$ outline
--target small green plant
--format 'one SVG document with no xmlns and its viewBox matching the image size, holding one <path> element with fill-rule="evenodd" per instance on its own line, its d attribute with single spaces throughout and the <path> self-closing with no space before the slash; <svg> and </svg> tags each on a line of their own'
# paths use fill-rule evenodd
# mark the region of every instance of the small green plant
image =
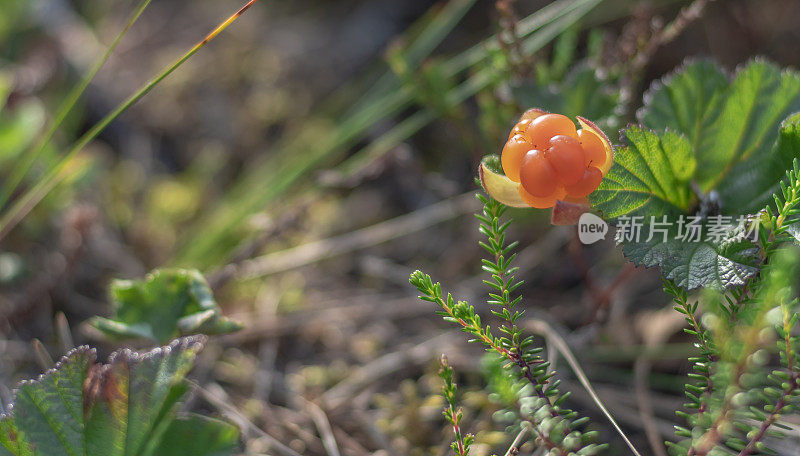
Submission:
<svg viewBox="0 0 800 456">
<path fill-rule="evenodd" d="M 114 316 L 110 319 L 95 317 L 90 323 L 110 337 L 147 339 L 164 345 L 142 354 L 125 349 L 114 352 L 106 364 L 96 362 L 96 350 L 85 346 L 72 349 L 62 360 L 36 380 L 24 381 L 18 386 L 13 401 L 0 417 L 0 456 L 42 456 L 113 455 L 166 456 L 187 454 L 213 456 L 233 455 L 239 451 L 240 432 L 237 426 L 222 420 L 181 411 L 180 406 L 190 387 L 186 378 L 206 340 L 202 334 L 220 334 L 239 330 L 241 325 L 223 317 L 207 283 L 199 272 L 182 270 L 157 270 L 143 282 L 119 281 L 113 285 Z M 10 86 L 5 73 L 0 74 L 0 241 L 56 187 L 80 175 L 86 166 L 80 155 L 84 148 L 115 120 L 232 23 L 258 0 L 251 0 L 183 55 L 148 82 L 84 133 L 61 156 L 55 153 L 52 141 L 92 80 L 151 1 L 139 0 L 113 42 L 65 98 L 47 124 L 43 108 L 35 101 L 13 106 L 7 104 Z M 0 25 L 0 36 L 6 32 L 6 12 L 10 18 L 18 15 L 23 3 L 15 1 L 6 5 Z"/>
<path fill-rule="evenodd" d="M 687 294 L 668 279 L 665 283 L 665 290 L 674 297 L 678 310 L 685 315 L 690 326 L 687 332 L 697 337 L 702 350 L 702 357 L 689 359 L 694 365 L 694 384 L 687 384 L 686 394 L 690 401 L 687 405 L 695 413 L 679 413 L 691 427 L 677 427 L 677 435 L 684 440 L 669 445 L 675 454 L 699 455 L 716 454 L 718 447 L 736 451 L 741 455 L 770 454 L 764 439 L 768 435 L 780 437 L 778 420 L 782 414 L 791 412 L 798 402 L 800 379 L 796 354 L 798 347 L 796 332 L 798 305 L 796 281 L 800 265 L 800 253 L 794 245 L 789 227 L 797 220 L 800 186 L 798 178 L 798 160 L 792 166 L 762 221 L 767 229 L 758 240 L 762 253 L 762 270 L 742 285 L 712 299 L 710 328 L 703 328 L 697 322 L 697 304 L 687 305 Z M 767 367 L 764 351 L 771 346 L 778 350 L 780 366 L 771 369 Z"/>
<path fill-rule="evenodd" d="M 339 162 L 334 172 L 353 176 L 397 145 L 438 119 L 452 123 L 464 147 L 478 157 L 486 146 L 504 140 L 511 147 L 480 162 L 481 209 L 477 216 L 488 297 L 480 306 L 457 299 L 426 273 L 415 271 L 409 279 L 423 300 L 436 305 L 438 315 L 487 351 L 480 371 L 493 420 L 484 427 L 462 408 L 454 370 L 443 356 L 439 365 L 449 448 L 458 456 L 484 451 L 483 431 L 490 426 L 505 428 L 510 446 L 505 456 L 517 455 L 523 445 L 548 456 L 596 455 L 622 447 L 588 419 L 592 410 L 578 410 L 545 346 L 559 352 L 634 456 L 641 455 L 593 391 L 563 339 L 540 329 L 542 322 L 527 318 L 523 290 L 529 295 L 516 264 L 518 243 L 509 238 L 508 206 L 553 208 L 554 225 L 592 211 L 615 227 L 622 253 L 635 265 L 660 269 L 663 287 L 694 345 L 684 390 L 687 401 L 673 440 L 654 450 L 680 456 L 774 454 L 769 442 L 781 437 L 786 413 L 800 412 L 800 375 L 797 283 L 800 262 L 800 74 L 756 58 L 730 73 L 711 61 L 690 60 L 647 90 L 635 121 L 620 131 L 622 145 L 613 148 L 605 134 L 632 120 L 646 61 L 697 17 L 709 1 L 695 0 L 667 25 L 653 19 L 637 33 L 616 61 L 604 62 L 602 30 L 581 31 L 578 22 L 602 5 L 602 22 L 619 13 L 600 0 L 558 0 L 518 22 L 512 0 L 495 2 L 502 19 L 498 33 L 455 55 L 430 57 L 478 1 L 449 0 L 431 9 L 385 54 L 389 67 L 357 102 L 338 96 L 316 108 L 312 119 L 298 127 L 285 125 L 289 135 L 262 163 L 246 164 L 243 175 L 202 214 L 204 179 L 146 190 L 154 215 L 189 224 L 187 234 L 162 259 L 207 270 L 221 267 L 238 250 L 241 262 L 258 248 L 236 249 L 264 225 L 244 221 L 290 194 L 319 164 Z M 225 421 L 188 412 L 189 374 L 208 335 L 233 333 L 243 326 L 225 317 L 202 273 L 193 269 L 157 269 L 142 280 L 117 280 L 111 286 L 111 315 L 91 318 L 88 323 L 109 340 L 132 339 L 162 346 L 142 353 L 119 349 L 103 364 L 91 347 L 77 347 L 38 379 L 21 383 L 0 420 L 0 456 L 148 455 L 227 455 L 239 452 L 240 429 Z M 122 30 L 48 120 L 39 101 L 6 102 L 11 86 L 0 73 L 0 241 L 59 186 L 80 176 L 87 167 L 81 153 L 101 132 L 219 34 L 258 0 L 250 1 L 57 154 L 66 121 L 91 81 L 152 0 L 137 0 Z M 311 402 L 317 395 L 294 394 L 289 375 L 283 392 L 258 384 L 248 414 L 256 414 L 275 397 L 309 406 L 316 432 L 295 424 L 291 445 L 285 447 L 263 430 L 260 436 L 283 454 L 295 455 L 294 443 L 332 455 L 371 452 Z M 258 373 L 285 363 L 278 355 L 282 342 L 257 343 L 259 352 Z M 25 8 L 22 0 L 10 0 L 0 19 L 0 41 Z M 562 113 L 544 134 L 525 136 L 543 110 Z M 404 407 L 404 429 L 417 423 L 421 404 Z M 375 445 L 393 451 L 393 443 L 370 428 Z M 480 129 L 470 124 L 473 96 L 477 102 Z M 509 119 L 529 109 L 507 137 Z M 504 180 L 508 185 L 500 195 L 491 184 Z M 295 418 L 287 409 L 273 416 Z M 691 239 L 695 231 L 714 235 Z M 372 352 L 371 341 L 358 349 Z M 610 305 L 611 285 L 603 298 Z"/>
<path fill-rule="evenodd" d="M 239 330 L 241 325 L 223 317 L 208 285 L 199 272 L 187 270 L 156 270 L 143 281 L 116 281 L 111 285 L 115 319 L 96 317 L 89 322 L 110 338 L 145 339 L 166 345 L 142 354 L 125 349 L 112 354 L 107 364 L 97 363 L 95 350 L 87 346 L 75 348 L 51 369 L 35 380 L 20 383 L 10 413 L 0 416 L 0 455 L 26 456 L 39 455 L 135 455 L 166 456 L 182 454 L 217 456 L 235 454 L 239 446 L 239 429 L 230 423 L 201 415 L 179 413 L 179 403 L 189 390 L 186 376 L 194 365 L 196 356 L 205 344 L 207 334 L 221 334 Z"/>
<path fill-rule="evenodd" d="M 712 238 L 705 237 L 688 249 L 678 235 L 678 224 L 674 224 L 665 243 L 657 236 L 645 242 L 626 242 L 627 236 L 622 239 L 624 253 L 637 265 L 659 266 L 667 278 L 674 279 L 679 286 L 690 289 L 710 286 L 720 289 L 742 284 L 757 271 L 758 256 L 751 243 L 734 227 L 746 223 L 748 232 L 754 228 L 748 219 L 770 203 L 786 171 L 800 154 L 799 116 L 792 114 L 800 109 L 800 74 L 756 59 L 741 67 L 731 80 L 716 64 L 705 61 L 691 61 L 663 80 L 655 83 L 645 96 L 645 103 L 638 116 L 644 126 L 632 126 L 622 131 L 625 146 L 616 149 L 613 166 L 597 190 L 589 198 L 592 205 L 609 221 L 631 227 L 636 220 L 646 228 L 652 225 L 651 217 L 695 221 L 699 231 L 705 233 L 713 222 L 725 220 L 732 229 Z"/>
</svg>

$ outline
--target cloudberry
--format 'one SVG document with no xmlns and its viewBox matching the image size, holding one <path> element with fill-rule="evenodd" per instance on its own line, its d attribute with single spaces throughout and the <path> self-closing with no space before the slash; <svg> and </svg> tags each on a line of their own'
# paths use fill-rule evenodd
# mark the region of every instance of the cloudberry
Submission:
<svg viewBox="0 0 800 456">
<path fill-rule="evenodd" d="M 543 209 L 551 207 L 555 205 L 556 201 L 561 199 L 566 198 L 566 189 L 562 186 L 557 186 L 553 193 L 544 197 L 537 197 L 530 194 L 520 185 L 518 190 L 521 197 L 527 204 L 535 208 Z"/>
<path fill-rule="evenodd" d="M 531 140 L 535 148 L 546 148 L 550 139 L 557 135 L 566 135 L 578 139 L 576 128 L 574 122 L 566 116 L 558 114 L 545 114 L 532 120 L 526 130 L 526 134 Z"/>
<path fill-rule="evenodd" d="M 529 137 L 527 134 L 527 129 L 529 128 L 531 121 L 530 119 L 521 119 L 512 129 L 509 135 L 509 139 L 517 135 L 522 135 L 529 139 Z"/>
<path fill-rule="evenodd" d="M 586 161 L 586 165 L 602 168 L 607 158 L 607 153 L 602 141 L 598 135 L 592 133 L 584 129 L 578 130 L 578 136 L 582 147 L 585 152 Z"/>
<path fill-rule="evenodd" d="M 512 130 L 501 154 L 501 163 L 505 176 L 494 173 L 483 173 L 491 180 L 483 182 L 488 192 L 497 198 L 502 194 L 503 202 L 511 205 L 541 208 L 551 207 L 559 200 L 582 201 L 598 187 L 613 161 L 611 146 L 606 136 L 591 121 L 578 117 L 582 129 L 578 130 L 574 122 L 565 115 L 547 113 L 534 107 L 524 113 Z"/>
</svg>

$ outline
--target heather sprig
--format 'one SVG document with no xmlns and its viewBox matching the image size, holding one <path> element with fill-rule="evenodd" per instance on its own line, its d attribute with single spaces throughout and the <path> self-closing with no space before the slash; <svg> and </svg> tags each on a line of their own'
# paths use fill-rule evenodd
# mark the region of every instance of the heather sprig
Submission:
<svg viewBox="0 0 800 456">
<path fill-rule="evenodd" d="M 530 423 L 538 444 L 554 455 L 566 456 L 570 454 L 587 455 L 597 454 L 608 445 L 592 443 L 596 436 L 596 432 L 584 432 L 580 429 L 589 419 L 585 417 L 578 418 L 578 413 L 563 406 L 570 393 L 561 393 L 558 388 L 560 380 L 552 380 L 555 372 L 550 369 L 550 365 L 542 356 L 543 349 L 533 345 L 533 337 L 525 336 L 517 324 L 523 313 L 515 308 L 521 301 L 521 296 L 516 292 L 523 282 L 515 280 L 513 262 L 516 256 L 511 252 L 517 243 L 508 243 L 506 232 L 510 222 L 501 220 L 507 207 L 491 199 L 479 194 L 484 209 L 476 216 L 480 222 L 479 230 L 487 239 L 479 244 L 491 255 L 483 261 L 483 268 L 490 276 L 484 282 L 492 288 L 488 302 L 493 308 L 492 313 L 503 321 L 498 330 L 502 335 L 495 336 L 489 325 L 484 323 L 473 306 L 464 301 L 458 301 L 449 293 L 444 293 L 440 284 L 432 280 L 430 276 L 420 271 L 411 274 L 410 281 L 421 293 L 420 299 L 437 304 L 442 309 L 437 312 L 446 321 L 459 325 L 463 331 L 471 335 L 470 342 L 480 342 L 488 351 L 496 353 L 506 361 L 506 367 L 515 366 L 515 377 L 525 379 L 532 387 L 533 395 L 520 399 L 520 417 Z"/>
<path fill-rule="evenodd" d="M 473 434 L 463 434 L 461 424 L 463 417 L 463 411 L 457 404 L 456 396 L 457 388 L 454 378 L 454 370 L 448 363 L 446 356 L 443 355 L 440 359 L 440 366 L 439 375 L 444 383 L 442 390 L 442 395 L 446 402 L 446 406 L 443 411 L 445 418 L 452 426 L 455 438 L 450 447 L 457 456 L 468 456 L 470 447 L 474 440 Z"/>
<path fill-rule="evenodd" d="M 683 331 L 697 338 L 696 347 L 700 350 L 700 354 L 689 358 L 693 371 L 687 375 L 693 382 L 685 385 L 685 394 L 689 402 L 683 405 L 688 409 L 694 410 L 697 415 L 680 411 L 675 412 L 693 426 L 706 410 L 708 405 L 706 402 L 708 393 L 712 390 L 711 371 L 711 366 L 719 358 L 710 333 L 699 321 L 698 309 L 699 301 L 689 302 L 687 290 L 678 286 L 671 279 L 664 279 L 664 290 L 672 297 L 675 304 L 674 309 L 683 315 L 688 326 Z M 676 426 L 677 434 L 684 437 L 691 437 L 691 431 L 685 428 Z"/>
<path fill-rule="evenodd" d="M 687 407 L 696 413 L 677 412 L 690 424 L 688 428 L 676 426 L 676 434 L 685 440 L 669 444 L 674 455 L 696 456 L 725 451 L 742 456 L 771 453 L 764 440 L 768 435 L 781 435 L 776 429 L 781 414 L 791 411 L 796 404 L 800 386 L 797 356 L 798 340 L 794 333 L 797 323 L 797 302 L 794 282 L 799 268 L 796 248 L 784 247 L 791 240 L 800 212 L 800 173 L 798 161 L 794 160 L 793 165 L 770 204 L 753 223 L 762 223 L 758 239 L 763 267 L 760 273 L 748 279 L 746 283 L 722 296 L 709 296 L 711 329 L 706 329 L 698 323 L 697 303 L 689 304 L 686 291 L 667 279 L 664 288 L 674 299 L 677 310 L 685 315 L 689 328 L 684 331 L 698 338 L 696 344 L 701 350 L 701 356 L 690 358 L 694 372 L 688 375 L 695 381 L 686 385 Z M 765 371 L 765 354 L 771 343 L 777 346 L 780 359 L 780 368 Z"/>
</svg>

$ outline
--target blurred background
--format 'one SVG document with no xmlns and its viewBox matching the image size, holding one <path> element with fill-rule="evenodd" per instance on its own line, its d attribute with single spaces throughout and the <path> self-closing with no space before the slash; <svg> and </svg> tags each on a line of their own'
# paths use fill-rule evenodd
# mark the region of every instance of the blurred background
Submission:
<svg viewBox="0 0 800 456">
<path fill-rule="evenodd" d="M 31 342 L 38 338 L 55 357 L 63 354 L 64 336 L 54 321 L 63 312 L 75 343 L 99 345 L 103 357 L 120 344 L 107 342 L 83 323 L 93 315 L 109 315 L 108 283 L 114 278 L 139 278 L 157 266 L 195 267 L 205 274 L 226 314 L 246 324 L 242 332 L 212 339 L 193 378 L 237 408 L 241 418 L 304 455 L 328 455 L 314 423 L 318 409 L 326 415 L 342 455 L 444 455 L 451 437 L 441 414 L 437 358 L 445 352 L 459 375 L 468 430 L 477 434 L 474 455 L 506 452 L 511 440 L 513 385 L 504 384 L 498 367 L 436 315 L 431 304 L 418 301 L 408 282 L 408 273 L 421 268 L 487 315 L 478 244 L 475 168 L 483 154 L 498 153 L 519 113 L 532 106 L 596 120 L 615 143 L 618 128 L 633 121 L 647 87 L 689 58 L 710 58 L 731 69 L 757 56 L 797 68 L 800 4 L 792 0 L 671 1 L 395 0 L 263 0 L 123 115 L 70 161 L 67 175 L 0 243 L 0 399 L 8 405 L 15 382 L 39 373 Z M 648 448 L 647 432 L 672 439 L 673 410 L 681 407 L 690 343 L 682 334 L 683 321 L 661 290 L 659 272 L 630 268 L 611 240 L 586 247 L 575 241 L 575 227 L 551 227 L 548 211 L 512 210 L 528 327 L 544 320 L 566 339 L 604 402 L 641 448 Z M 0 178 L 7 181 L 71 88 L 105 51 L 137 4 L 133 1 L 0 0 L 0 93 L 8 95 L 0 116 Z M 17 194 L 39 183 L 72 141 L 242 5 L 237 0 L 154 0 L 117 48 L 18 189 Z M 585 412 L 616 455 L 624 448 L 563 360 L 553 355 L 574 407 Z M 270 454 L 269 439 L 251 429 L 246 434 L 246 454 Z M 199 400 L 187 406 L 213 408 Z"/>
</svg>

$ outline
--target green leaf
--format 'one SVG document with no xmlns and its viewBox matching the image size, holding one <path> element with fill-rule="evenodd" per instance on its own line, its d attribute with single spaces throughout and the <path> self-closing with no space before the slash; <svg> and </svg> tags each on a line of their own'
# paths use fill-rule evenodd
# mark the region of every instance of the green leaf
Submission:
<svg viewBox="0 0 800 456">
<path fill-rule="evenodd" d="M 798 153 L 775 156 L 774 149 L 781 121 L 794 112 L 800 110 L 800 75 L 793 71 L 783 70 L 764 60 L 753 60 L 740 69 L 729 84 L 723 72 L 715 64 L 705 61 L 691 62 L 663 81 L 655 83 L 645 96 L 645 105 L 638 114 L 642 123 L 653 129 L 671 128 L 687 137 L 697 161 L 697 169 L 693 179 L 703 192 L 717 191 L 722 212 L 728 214 L 739 214 L 757 211 L 765 205 L 770 195 L 769 189 L 777 183 Z M 776 163 L 763 164 L 765 160 Z"/>
<path fill-rule="evenodd" d="M 87 348 L 75 350 L 70 356 L 71 360 L 44 374 L 36 381 L 23 382 L 17 391 L 16 402 L 13 412 L 14 421 L 34 450 L 34 454 L 75 456 L 85 454 L 83 399 L 82 394 L 84 381 L 90 364 L 94 361 L 95 353 Z"/>
<path fill-rule="evenodd" d="M 719 116 L 723 104 L 725 92 L 729 84 L 728 77 L 719 66 L 709 61 L 691 61 L 680 68 L 674 73 L 654 83 L 644 96 L 644 106 L 638 113 L 639 120 L 649 128 L 660 131 L 670 129 L 681 133 L 690 141 L 692 153 L 710 148 L 713 135 L 708 135 Z"/>
<path fill-rule="evenodd" d="M 34 454 L 25 437 L 16 425 L 11 416 L 0 416 L 0 456 L 31 456 Z"/>
<path fill-rule="evenodd" d="M 196 446 L 186 441 L 186 422 L 176 417 L 176 405 L 186 392 L 185 377 L 194 364 L 196 356 L 205 341 L 201 335 L 175 340 L 169 345 L 141 354 L 126 349 L 112 354 L 108 364 L 95 364 L 96 352 L 88 347 L 77 348 L 64 357 L 56 366 L 35 380 L 23 382 L 18 388 L 12 412 L 0 418 L 0 455 L 29 456 L 136 456 L 199 454 L 229 455 L 235 453 L 239 433 L 228 424 L 213 420 L 191 419 L 194 428 L 209 434 L 196 438 L 215 451 L 209 453 L 195 452 Z M 173 453 L 155 452 L 165 445 Z M 176 446 L 186 442 L 188 451 Z"/>
<path fill-rule="evenodd" d="M 689 181 L 695 169 L 695 160 L 691 153 L 691 146 L 685 138 L 671 131 L 659 134 L 638 126 L 632 126 L 622 132 L 627 145 L 616 150 L 614 158 L 615 162 L 596 191 L 589 196 L 592 206 L 600 210 L 607 219 L 614 219 L 622 215 L 638 216 L 667 215 L 678 215 L 687 212 L 693 203 Z"/>
<path fill-rule="evenodd" d="M 144 281 L 115 280 L 111 285 L 114 316 L 110 318 L 94 317 L 89 323 L 110 337 L 150 339 L 162 343 L 180 335 L 201 334 L 213 335 L 234 332 L 241 329 L 241 325 L 223 316 L 208 284 L 197 270 L 170 269 L 156 270 L 147 276 Z"/>
</svg>

